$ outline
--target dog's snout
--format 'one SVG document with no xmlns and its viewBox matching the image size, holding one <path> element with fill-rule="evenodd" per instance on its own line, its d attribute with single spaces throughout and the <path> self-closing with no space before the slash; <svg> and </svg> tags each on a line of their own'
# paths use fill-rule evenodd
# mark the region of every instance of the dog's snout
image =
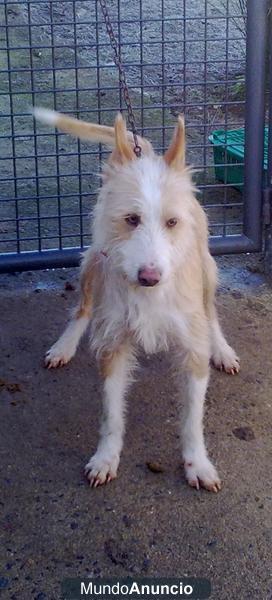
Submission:
<svg viewBox="0 0 272 600">
<path fill-rule="evenodd" d="M 161 278 L 161 274 L 159 270 L 155 268 L 147 267 L 145 267 L 138 270 L 138 280 L 141 286 L 152 287 L 159 283 L 159 282 Z"/>
</svg>

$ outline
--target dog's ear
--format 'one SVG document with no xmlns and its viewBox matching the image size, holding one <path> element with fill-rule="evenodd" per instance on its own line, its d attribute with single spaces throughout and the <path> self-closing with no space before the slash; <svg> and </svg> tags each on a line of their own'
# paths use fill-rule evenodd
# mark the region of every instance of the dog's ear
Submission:
<svg viewBox="0 0 272 600">
<path fill-rule="evenodd" d="M 128 140 L 128 135 L 126 125 L 122 116 L 119 112 L 116 117 L 114 126 L 115 132 L 115 149 L 113 154 L 114 160 L 123 164 L 127 162 L 136 158 L 132 148 Z"/>
<path fill-rule="evenodd" d="M 167 151 L 165 152 L 164 157 L 165 162 L 171 167 L 178 170 L 184 168 L 185 164 L 185 125 L 183 116 L 179 115 L 177 125 L 174 131 L 173 137 L 169 147 Z"/>
</svg>

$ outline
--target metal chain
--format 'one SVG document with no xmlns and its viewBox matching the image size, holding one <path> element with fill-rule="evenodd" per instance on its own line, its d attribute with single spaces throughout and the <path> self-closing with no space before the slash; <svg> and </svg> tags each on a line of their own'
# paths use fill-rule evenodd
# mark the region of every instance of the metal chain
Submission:
<svg viewBox="0 0 272 600">
<path fill-rule="evenodd" d="M 124 100 L 127 108 L 128 114 L 128 120 L 131 127 L 134 140 L 134 152 L 139 159 L 140 159 L 142 150 L 138 142 L 138 136 L 130 96 L 127 84 L 125 71 L 122 63 L 120 46 L 117 41 L 113 30 L 108 11 L 107 7 L 106 0 L 99 0 L 99 2 L 104 19 L 108 36 L 109 34 L 110 43 L 114 53 L 113 58 L 119 72 L 119 82 L 122 89 L 123 93 Z"/>
</svg>

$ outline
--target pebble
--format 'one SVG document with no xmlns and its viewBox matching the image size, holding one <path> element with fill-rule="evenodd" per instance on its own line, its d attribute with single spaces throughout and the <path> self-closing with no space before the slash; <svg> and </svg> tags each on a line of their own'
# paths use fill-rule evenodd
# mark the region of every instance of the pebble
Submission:
<svg viewBox="0 0 272 600">
<path fill-rule="evenodd" d="M 0 590 L 5 589 L 6 589 L 9 583 L 9 579 L 4 577 L 0 577 Z"/>
<path fill-rule="evenodd" d="M 251 427 L 247 426 L 243 427 L 238 427 L 234 429 L 232 431 L 235 436 L 236 437 L 241 440 L 248 441 L 254 440 L 255 439 L 255 435 L 253 430 Z"/>
</svg>

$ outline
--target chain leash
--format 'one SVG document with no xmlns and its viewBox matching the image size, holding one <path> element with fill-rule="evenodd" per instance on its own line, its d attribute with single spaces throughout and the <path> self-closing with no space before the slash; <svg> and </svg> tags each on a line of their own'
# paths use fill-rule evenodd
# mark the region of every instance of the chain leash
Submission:
<svg viewBox="0 0 272 600">
<path fill-rule="evenodd" d="M 110 42 L 113 52 L 113 58 L 116 66 L 117 66 L 119 74 L 119 82 L 122 90 L 125 103 L 127 108 L 128 114 L 128 119 L 132 132 L 134 140 L 134 153 L 140 159 L 142 150 L 138 142 L 138 135 L 129 92 L 124 68 L 122 64 L 120 46 L 117 41 L 115 36 L 109 15 L 106 0 L 99 0 L 99 2 L 105 23 Z"/>
</svg>

